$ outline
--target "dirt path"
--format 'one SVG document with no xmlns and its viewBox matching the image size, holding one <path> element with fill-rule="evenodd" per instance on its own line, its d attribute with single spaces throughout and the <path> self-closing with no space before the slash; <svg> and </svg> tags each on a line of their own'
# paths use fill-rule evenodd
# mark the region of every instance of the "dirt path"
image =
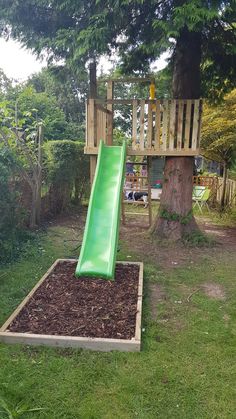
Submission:
<svg viewBox="0 0 236 419">
<path fill-rule="evenodd" d="M 123 244 L 122 248 L 127 252 L 127 256 L 135 254 L 139 256 L 140 261 L 144 260 L 158 265 L 163 269 L 169 269 L 184 265 L 198 262 L 203 256 L 210 256 L 221 257 L 224 252 L 236 253 L 236 227 L 223 227 L 212 223 L 211 218 L 199 218 L 197 221 L 202 231 L 212 238 L 212 244 L 205 246 L 191 246 L 178 243 L 167 243 L 159 242 L 157 238 L 150 237 L 147 229 L 140 227 L 121 226 L 120 231 L 120 238 Z M 82 238 L 83 231 L 86 217 L 86 209 L 81 209 L 80 213 L 58 217 L 55 221 L 50 223 L 51 226 L 56 225 L 64 226 L 72 230 L 76 236 Z"/>
<path fill-rule="evenodd" d="M 232 253 L 236 253 L 236 227 L 229 228 L 213 224 L 209 218 L 204 219 L 200 218 L 198 223 L 202 231 L 208 235 L 212 239 L 212 243 L 208 245 L 198 246 L 191 246 L 178 243 L 169 243 L 158 242 L 158 238 L 150 237 L 147 229 L 136 227 L 131 228 L 127 226 L 121 226 L 120 238 L 127 244 L 127 252 L 130 248 L 130 252 L 138 254 L 142 260 L 144 259 L 152 263 L 158 264 L 162 268 L 172 268 L 187 264 L 195 263 L 201 258 L 206 255 L 220 257 L 226 252 Z"/>
</svg>

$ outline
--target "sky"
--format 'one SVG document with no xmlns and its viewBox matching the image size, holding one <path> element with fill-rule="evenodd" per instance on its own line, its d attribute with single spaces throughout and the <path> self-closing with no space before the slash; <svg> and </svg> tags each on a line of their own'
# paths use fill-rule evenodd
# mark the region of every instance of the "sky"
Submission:
<svg viewBox="0 0 236 419">
<path fill-rule="evenodd" d="M 26 80 L 31 73 L 39 72 L 43 66 L 46 66 L 46 62 L 41 62 L 37 60 L 35 55 L 33 55 L 30 51 L 25 49 L 21 47 L 20 43 L 12 40 L 6 41 L 0 37 L 0 68 L 2 68 L 7 77 L 15 79 L 22 81 Z"/>
<path fill-rule="evenodd" d="M 19 42 L 11 40 L 6 41 L 0 37 L 0 68 L 2 68 L 7 77 L 14 79 L 21 82 L 26 80 L 31 74 L 38 72 L 47 64 L 45 60 L 43 61 L 38 60 L 34 54 L 30 50 L 26 50 Z M 154 63 L 152 67 L 155 71 L 159 70 L 165 67 L 166 63 L 166 59 L 168 58 L 168 53 L 162 55 L 159 60 Z M 98 67 L 98 71 L 101 70 L 104 72 L 108 71 L 112 68 L 112 64 L 104 57 L 103 57 Z"/>
</svg>

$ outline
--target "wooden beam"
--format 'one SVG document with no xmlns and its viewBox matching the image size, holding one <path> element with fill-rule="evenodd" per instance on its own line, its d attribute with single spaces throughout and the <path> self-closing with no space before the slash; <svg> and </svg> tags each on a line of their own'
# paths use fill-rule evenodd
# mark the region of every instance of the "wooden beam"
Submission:
<svg viewBox="0 0 236 419">
<path fill-rule="evenodd" d="M 203 110 L 202 108 L 203 104 L 202 99 L 200 99 L 199 104 L 199 113 L 198 126 L 197 143 L 197 148 L 201 147 L 200 146 L 201 133 L 202 119 L 202 110 Z"/>
<path fill-rule="evenodd" d="M 126 222 L 125 215 L 124 200 L 124 190 L 122 190 L 121 195 L 121 220 L 123 225 L 125 225 L 125 220 Z"/>
<path fill-rule="evenodd" d="M 189 149 L 190 145 L 190 132 L 191 120 L 191 116 L 192 100 L 187 100 L 186 110 L 185 123 L 184 141 L 184 149 L 187 150 Z"/>
<path fill-rule="evenodd" d="M 97 122 L 97 117 L 96 106 L 94 100 L 95 99 L 97 98 L 97 89 L 96 68 L 96 61 L 92 61 L 94 62 L 90 63 L 89 70 L 89 98 L 94 102 L 89 101 L 88 125 L 88 142 L 91 144 L 93 138 L 94 145 L 97 146 L 97 128 L 96 130 Z"/>
<path fill-rule="evenodd" d="M 96 132 L 95 125 L 96 127 L 95 108 L 94 99 L 89 99 L 87 107 L 87 134 L 86 136 L 87 140 L 87 144 L 89 147 L 93 146 L 97 146 L 96 139 Z"/>
<path fill-rule="evenodd" d="M 182 147 L 183 127 L 183 115 L 184 105 L 182 100 L 179 100 L 178 103 L 178 117 L 177 134 L 177 147 L 180 151 Z"/>
<path fill-rule="evenodd" d="M 190 148 L 191 149 L 185 150 L 184 149 L 178 150 L 177 149 L 171 150 L 164 150 L 146 149 L 142 150 L 138 149 L 134 150 L 133 149 L 128 147 L 127 150 L 127 155 L 133 156 L 137 155 L 138 156 L 184 156 L 192 156 L 203 155 L 203 151 L 199 148 L 198 148 L 194 150 Z M 96 155 L 98 154 L 98 148 L 96 147 L 92 148 L 88 147 L 85 147 L 84 150 L 85 154 Z"/>
<path fill-rule="evenodd" d="M 107 109 L 110 113 L 107 116 L 107 143 L 108 145 L 112 145 L 113 141 L 113 105 L 112 103 L 107 105 Z M 114 85 L 113 81 L 110 80 L 107 85 L 107 99 L 109 100 L 113 100 L 114 89 Z"/>
<path fill-rule="evenodd" d="M 111 115 L 112 113 L 112 111 L 110 111 L 104 107 L 99 104 L 96 104 L 96 108 L 101 111 L 107 114 L 107 115 Z"/>
<path fill-rule="evenodd" d="M 161 123 L 160 106 L 160 100 L 157 100 L 156 103 L 155 121 L 155 136 L 154 149 L 156 150 L 160 150 L 160 127 Z"/>
<path fill-rule="evenodd" d="M 148 208 L 149 222 L 149 226 L 153 225 L 152 224 L 152 209 L 151 192 L 151 173 L 152 161 L 152 157 L 149 156 L 147 159 L 148 167 L 147 165 L 148 173 Z"/>
<path fill-rule="evenodd" d="M 96 100 L 96 104 L 100 104 L 105 106 L 108 104 L 115 104 L 120 105 L 124 104 L 128 105 L 132 105 L 134 100 L 137 100 L 137 104 L 140 106 L 143 101 L 145 104 L 150 104 L 148 103 L 155 105 L 156 101 L 157 100 L 143 99 L 103 99 L 97 98 Z M 162 102 L 164 101 L 159 101 Z"/>
<path fill-rule="evenodd" d="M 97 98 L 96 100 L 96 104 L 103 104 L 104 106 L 108 104 L 128 104 L 132 105 L 134 100 L 137 100 L 137 104 L 140 105 L 143 100 L 145 104 L 149 104 L 149 103 L 154 105 L 156 104 L 156 100 L 154 99 L 132 99 L 109 99 Z M 162 105 L 164 104 L 166 100 L 170 103 L 171 99 L 159 99 L 159 100 Z M 183 103 L 186 104 L 188 100 L 183 99 L 183 100 L 181 99 Z M 177 103 L 180 99 L 176 99 L 176 101 Z"/>
<path fill-rule="evenodd" d="M 125 212 L 126 215 L 130 215 L 141 216 L 149 216 L 149 214 L 147 213 L 141 212 L 137 213 L 139 212 L 133 212 L 129 211 L 131 212 Z M 143 203 L 142 201 L 142 205 L 145 205 Z"/>
<path fill-rule="evenodd" d="M 197 149 L 198 131 L 199 129 L 199 114 L 200 100 L 194 100 L 194 110 L 193 123 L 192 140 L 192 149 L 195 150 Z"/>
<path fill-rule="evenodd" d="M 168 118 L 169 106 L 169 102 L 168 100 L 164 100 L 163 105 L 163 120 L 162 137 L 162 146 L 163 150 L 166 150 L 167 148 L 168 130 Z"/>
<path fill-rule="evenodd" d="M 173 150 L 174 148 L 175 131 L 176 121 L 176 100 L 172 100 L 171 102 L 170 115 L 169 133 L 169 150 Z"/>
<path fill-rule="evenodd" d="M 155 78 L 151 77 L 147 77 L 143 78 L 139 77 L 128 77 L 126 78 L 120 78 L 100 79 L 99 78 L 98 83 L 108 83 L 112 81 L 112 82 L 121 83 L 150 83 Z"/>
<path fill-rule="evenodd" d="M 148 106 L 148 124 L 147 141 L 147 147 L 151 149 L 152 148 L 153 130 L 153 117 L 152 104 L 149 103 Z"/>
<path fill-rule="evenodd" d="M 144 133 L 145 115 L 145 100 L 143 100 L 141 101 L 140 118 L 140 150 L 144 150 Z"/>
<path fill-rule="evenodd" d="M 135 149 L 136 149 L 137 143 L 137 100 L 134 100 L 133 102 L 132 119 L 132 148 Z"/>
<path fill-rule="evenodd" d="M 96 168 L 97 160 L 97 155 L 91 155 L 90 158 L 90 186 L 92 187 L 93 182 Z"/>
</svg>

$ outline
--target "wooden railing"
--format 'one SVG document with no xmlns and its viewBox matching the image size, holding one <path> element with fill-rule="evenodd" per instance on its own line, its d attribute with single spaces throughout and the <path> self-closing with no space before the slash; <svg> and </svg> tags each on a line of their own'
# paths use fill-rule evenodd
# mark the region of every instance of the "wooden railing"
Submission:
<svg viewBox="0 0 236 419">
<path fill-rule="evenodd" d="M 97 154 L 99 142 L 102 138 L 107 144 L 112 144 L 113 140 L 113 122 L 118 114 L 122 114 L 122 105 L 124 109 L 130 125 L 124 133 L 128 148 L 128 154 L 132 155 L 199 155 L 202 106 L 202 100 L 143 100 L 133 99 L 127 100 L 115 99 L 109 100 L 89 99 L 87 104 L 86 145 L 85 152 L 88 154 Z"/>
</svg>

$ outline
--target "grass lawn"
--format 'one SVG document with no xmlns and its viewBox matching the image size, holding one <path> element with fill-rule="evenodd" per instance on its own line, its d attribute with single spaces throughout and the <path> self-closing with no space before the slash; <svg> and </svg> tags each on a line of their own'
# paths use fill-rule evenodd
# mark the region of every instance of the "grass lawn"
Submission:
<svg viewBox="0 0 236 419">
<path fill-rule="evenodd" d="M 178 259 L 179 253 L 174 253 L 167 248 L 158 249 L 170 257 L 170 264 L 162 264 L 162 258 L 150 258 L 150 252 L 146 254 L 145 246 L 138 248 L 129 244 L 138 237 L 133 235 L 128 242 L 122 233 L 118 258 L 122 260 L 143 260 L 145 269 L 142 349 L 141 353 L 99 353 L 90 351 L 17 346 L 0 344 L 0 412 L 0 419 L 12 417 L 58 419 L 112 419 L 201 418 L 208 419 L 217 418 L 234 419 L 236 415 L 236 302 L 236 244 L 218 245 L 213 249 L 206 248 L 199 253 L 194 248 L 183 260 Z M 0 269 L 0 324 L 5 320 L 57 257 L 75 257 L 78 252 L 77 244 L 81 242 L 82 227 L 79 218 L 51 226 L 46 233 L 40 235 L 40 244 L 29 249 L 24 258 L 8 267 Z M 11 416 L 6 411 L 12 412 L 20 405 L 24 413 L 20 416 Z M 27 413 L 27 409 L 42 408 L 42 410 Z M 179 252 L 186 252 L 181 246 Z M 140 240 L 145 232 L 140 232 Z M 152 242 L 151 246 L 160 246 Z"/>
</svg>

